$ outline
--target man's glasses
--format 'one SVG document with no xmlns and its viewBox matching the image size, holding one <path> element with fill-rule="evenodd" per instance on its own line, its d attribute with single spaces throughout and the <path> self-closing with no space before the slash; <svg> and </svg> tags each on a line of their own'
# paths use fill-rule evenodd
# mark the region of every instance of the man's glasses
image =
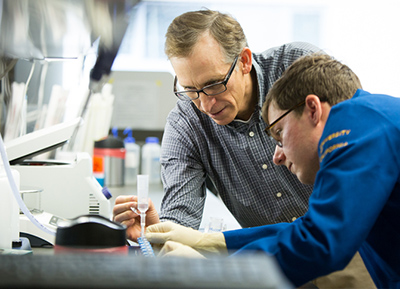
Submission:
<svg viewBox="0 0 400 289">
<path fill-rule="evenodd" d="M 182 90 L 178 91 L 177 86 L 179 85 L 177 79 L 176 75 L 175 77 L 174 84 L 174 92 L 177 97 L 182 100 L 194 100 L 199 98 L 200 97 L 200 93 L 202 92 L 206 95 L 211 96 L 219 94 L 224 92 L 228 89 L 227 88 L 226 86 L 232 74 L 237 62 L 239 56 L 237 56 L 234 60 L 224 80 L 210 85 L 208 85 L 199 90 Z"/>
<path fill-rule="evenodd" d="M 283 147 L 282 143 L 281 141 L 274 138 L 271 133 L 271 130 L 278 122 L 292 111 L 301 106 L 305 104 L 305 100 L 303 100 L 303 101 L 290 108 L 290 109 L 283 114 L 277 119 L 270 124 L 270 125 L 265 128 L 265 131 L 269 137 L 277 146 L 282 147 Z"/>
</svg>

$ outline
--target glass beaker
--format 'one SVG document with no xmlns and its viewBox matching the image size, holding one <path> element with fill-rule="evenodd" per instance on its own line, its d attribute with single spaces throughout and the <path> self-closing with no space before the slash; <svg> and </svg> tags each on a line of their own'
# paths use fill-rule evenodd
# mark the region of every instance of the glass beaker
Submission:
<svg viewBox="0 0 400 289">
<path fill-rule="evenodd" d="M 21 197 L 27 207 L 32 214 L 44 212 L 41 209 L 41 193 L 43 190 L 42 188 L 32 187 L 21 187 L 20 191 Z M 24 214 L 23 213 L 20 209 L 20 214 Z"/>
</svg>

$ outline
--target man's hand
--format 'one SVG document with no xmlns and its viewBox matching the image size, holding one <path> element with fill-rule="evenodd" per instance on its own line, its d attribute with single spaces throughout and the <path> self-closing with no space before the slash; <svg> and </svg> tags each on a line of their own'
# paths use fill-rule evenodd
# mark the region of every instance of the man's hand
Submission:
<svg viewBox="0 0 400 289">
<path fill-rule="evenodd" d="M 146 237 L 151 243 L 162 244 L 166 243 L 168 241 L 174 241 L 192 247 L 192 248 L 201 252 L 210 253 L 222 254 L 227 253 L 226 243 L 225 242 L 224 235 L 221 233 L 202 233 L 198 231 L 191 228 L 185 227 L 168 221 L 153 225 L 148 227 L 146 231 Z"/>
<path fill-rule="evenodd" d="M 141 229 L 140 220 L 140 211 L 137 210 L 138 203 L 137 202 L 137 196 L 118 196 L 115 202 L 115 205 L 113 209 L 113 220 L 121 223 L 127 226 L 127 238 L 133 241 L 137 241 L 140 236 Z M 146 227 L 160 222 L 158 214 L 152 201 L 149 198 L 149 207 L 146 213 Z M 130 209 L 134 207 L 134 210 Z M 136 212 L 133 211 L 136 210 Z"/>
</svg>

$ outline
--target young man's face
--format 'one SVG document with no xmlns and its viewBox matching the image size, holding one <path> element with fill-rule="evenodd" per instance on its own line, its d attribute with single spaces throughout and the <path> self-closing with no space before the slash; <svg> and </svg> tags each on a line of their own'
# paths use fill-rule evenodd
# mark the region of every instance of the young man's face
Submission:
<svg viewBox="0 0 400 289">
<path fill-rule="evenodd" d="M 202 37 L 196 45 L 192 53 L 187 57 L 172 57 L 170 60 L 177 76 L 178 81 L 185 91 L 192 89 L 198 90 L 208 85 L 224 80 L 232 64 L 226 62 L 219 45 L 212 37 Z M 209 96 L 201 92 L 199 98 L 193 101 L 199 110 L 207 115 L 220 125 L 227 125 L 236 118 L 240 118 L 242 112 L 246 110 L 248 101 L 245 96 L 245 85 L 244 76 L 240 69 L 241 66 L 241 57 L 239 56 L 236 66 L 240 68 L 234 70 L 226 86 L 227 90 L 217 95 Z"/>
<path fill-rule="evenodd" d="M 276 165 L 285 165 L 303 184 L 313 184 L 317 173 L 319 169 L 318 146 L 318 142 L 322 132 L 319 127 L 315 125 L 315 122 L 312 118 L 311 112 L 306 103 L 302 115 L 298 115 L 293 111 L 288 114 L 275 124 L 270 131 L 271 136 L 282 143 L 282 147 L 276 146 L 273 160 Z M 275 102 L 272 102 L 268 109 L 268 120 L 270 124 L 286 112 L 277 108 Z"/>
</svg>

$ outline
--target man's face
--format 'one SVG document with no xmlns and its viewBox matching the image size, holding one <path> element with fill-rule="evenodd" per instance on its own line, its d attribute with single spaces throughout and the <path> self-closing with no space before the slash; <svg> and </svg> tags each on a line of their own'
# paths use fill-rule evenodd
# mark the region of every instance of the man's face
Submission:
<svg viewBox="0 0 400 289">
<path fill-rule="evenodd" d="M 177 76 L 178 82 L 185 90 L 194 89 L 201 89 L 205 86 L 224 80 L 229 70 L 232 63 L 226 63 L 225 58 L 218 43 L 211 37 L 202 37 L 194 48 L 193 53 L 189 56 L 184 58 L 172 57 L 170 60 Z M 245 84 L 243 75 L 239 69 L 235 69 L 232 74 L 227 84 L 227 91 L 216 95 L 210 96 L 200 93 L 200 97 L 193 101 L 199 110 L 209 116 L 219 125 L 227 125 L 236 118 L 240 118 L 241 113 L 246 110 L 245 88 Z M 241 67 L 240 59 L 240 55 L 236 65 Z"/>
<path fill-rule="evenodd" d="M 291 112 L 280 120 L 271 130 L 271 136 L 278 140 L 282 143 L 282 147 L 276 146 L 273 160 L 276 165 L 285 165 L 303 184 L 313 184 L 317 173 L 319 169 L 318 147 L 318 143 L 320 136 L 320 132 L 309 118 L 309 111 L 306 104 L 303 112 L 301 116 L 297 115 L 296 112 Z M 276 103 L 272 102 L 268 109 L 268 120 L 270 124 L 287 111 L 277 108 Z"/>
</svg>

